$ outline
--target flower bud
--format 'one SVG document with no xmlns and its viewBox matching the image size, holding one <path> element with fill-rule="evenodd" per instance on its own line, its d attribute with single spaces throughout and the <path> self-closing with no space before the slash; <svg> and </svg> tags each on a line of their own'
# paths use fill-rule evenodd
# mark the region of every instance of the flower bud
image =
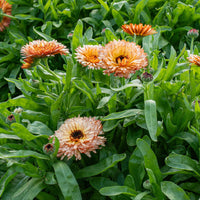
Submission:
<svg viewBox="0 0 200 200">
<path fill-rule="evenodd" d="M 69 40 L 72 39 L 73 35 L 73 32 L 70 32 L 67 36 L 67 37 Z"/>
<path fill-rule="evenodd" d="M 30 82 L 32 87 L 37 88 L 39 88 L 39 85 L 40 81 L 38 80 L 30 79 L 30 81 L 28 82 Z"/>
<path fill-rule="evenodd" d="M 43 146 L 43 151 L 44 153 L 49 155 L 54 153 L 55 149 L 53 144 L 51 143 L 47 143 L 47 144 Z"/>
<path fill-rule="evenodd" d="M 13 114 L 11 114 L 6 118 L 6 122 L 9 124 L 16 122 L 15 118 Z"/>
<path fill-rule="evenodd" d="M 149 82 L 153 80 L 153 75 L 147 72 L 144 72 L 141 76 L 141 80 L 144 82 Z"/>
<path fill-rule="evenodd" d="M 152 189 L 150 188 L 152 187 L 150 182 L 148 178 L 147 180 L 143 182 L 143 187 L 148 190 Z"/>
<path fill-rule="evenodd" d="M 197 38 L 199 35 L 199 30 L 193 29 L 192 29 L 187 32 L 187 36 L 191 38 Z"/>
</svg>

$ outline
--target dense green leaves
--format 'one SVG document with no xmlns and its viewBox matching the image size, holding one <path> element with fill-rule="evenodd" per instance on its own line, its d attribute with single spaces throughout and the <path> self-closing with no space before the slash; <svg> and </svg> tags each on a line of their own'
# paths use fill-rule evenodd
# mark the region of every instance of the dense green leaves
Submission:
<svg viewBox="0 0 200 200">
<path fill-rule="evenodd" d="M 107 170 L 112 167 L 113 167 L 119 162 L 125 159 L 126 157 L 126 155 L 124 154 L 115 154 L 111 156 L 102 160 L 98 163 L 94 165 L 89 166 L 78 171 L 76 175 L 76 178 L 83 178 L 97 175 Z"/>
</svg>

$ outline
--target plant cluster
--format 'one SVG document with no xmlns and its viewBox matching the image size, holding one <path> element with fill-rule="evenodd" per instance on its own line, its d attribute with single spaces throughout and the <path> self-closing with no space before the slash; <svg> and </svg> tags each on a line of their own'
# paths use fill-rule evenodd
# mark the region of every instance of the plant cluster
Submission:
<svg viewBox="0 0 200 200">
<path fill-rule="evenodd" d="M 0 0 L 0 29 L 2 33 L 0 37 L 0 87 L 1 91 L 0 104 L 0 196 L 1 200 L 47 200 L 79 200 L 83 199 L 98 200 L 198 200 L 200 196 L 200 98 L 200 74 L 199 37 L 198 26 L 200 22 L 200 5 L 198 1 L 187 0 L 183 1 L 143 0 L 136 1 L 68 0 Z"/>
</svg>

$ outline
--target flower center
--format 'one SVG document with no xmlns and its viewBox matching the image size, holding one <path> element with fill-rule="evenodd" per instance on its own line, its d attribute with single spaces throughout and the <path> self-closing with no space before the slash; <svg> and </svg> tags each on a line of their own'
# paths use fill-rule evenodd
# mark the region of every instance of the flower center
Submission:
<svg viewBox="0 0 200 200">
<path fill-rule="evenodd" d="M 83 138 L 84 135 L 83 134 L 81 130 L 75 130 L 75 131 L 71 133 L 71 137 L 76 140 L 79 140 L 77 139 Z"/>
<path fill-rule="evenodd" d="M 126 65 L 128 57 L 126 56 L 121 55 L 116 58 L 116 63 L 121 66 L 124 65 Z"/>
<path fill-rule="evenodd" d="M 89 55 L 88 61 L 94 63 L 98 63 L 99 61 L 98 57 L 95 55 L 91 55 L 90 57 Z"/>
</svg>

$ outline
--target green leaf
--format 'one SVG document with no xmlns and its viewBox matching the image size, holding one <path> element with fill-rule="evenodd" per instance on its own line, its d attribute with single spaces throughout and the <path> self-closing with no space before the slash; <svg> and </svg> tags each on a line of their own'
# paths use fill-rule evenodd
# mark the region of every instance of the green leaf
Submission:
<svg viewBox="0 0 200 200">
<path fill-rule="evenodd" d="M 75 86 L 79 89 L 85 94 L 87 95 L 87 96 L 94 105 L 94 93 L 93 95 L 92 91 L 88 86 L 83 80 L 74 80 L 73 82 Z"/>
<path fill-rule="evenodd" d="M 5 174 L 1 177 L 0 182 L 0 197 L 1 197 L 3 193 L 6 188 L 7 184 L 17 175 L 17 171 L 16 173 L 15 170 L 13 168 L 9 168 Z"/>
<path fill-rule="evenodd" d="M 160 171 L 156 156 L 150 147 L 147 142 L 146 142 L 142 139 L 138 139 L 136 143 L 144 158 L 144 162 L 145 168 L 151 169 L 153 172 L 156 178 L 156 180 L 158 184 L 160 183 L 162 179 L 162 175 Z"/>
<path fill-rule="evenodd" d="M 65 199 L 66 200 L 82 200 L 80 190 L 77 182 L 73 174 L 67 164 L 61 161 L 59 161 L 55 163 L 54 162 L 53 166 L 55 173 L 58 184 L 60 188 Z"/>
<path fill-rule="evenodd" d="M 10 107 L 15 107 L 13 106 L 17 107 L 15 106 L 21 107 L 25 109 L 38 111 L 42 112 L 40 111 L 47 111 L 47 109 L 44 105 L 40 105 L 34 101 L 30 99 L 22 98 L 16 98 L 14 99 L 9 99 L 8 101 L 0 103 L 0 109 L 4 109 Z"/>
<path fill-rule="evenodd" d="M 47 136 L 53 135 L 53 131 L 51 129 L 50 130 L 48 126 L 43 123 L 38 121 L 34 121 L 33 123 L 28 125 L 27 129 L 31 132 L 38 135 L 49 135 Z"/>
<path fill-rule="evenodd" d="M 89 180 L 89 181 L 91 185 L 94 189 L 99 190 L 104 187 L 109 186 L 114 186 L 118 185 L 116 182 L 112 181 L 108 178 L 102 177 L 91 177 Z"/>
<path fill-rule="evenodd" d="M 196 136 L 188 132 L 182 132 L 178 133 L 168 141 L 170 143 L 177 139 L 180 139 L 185 141 L 190 145 L 197 155 L 198 157 L 199 153 L 198 140 L 198 138 Z"/>
<path fill-rule="evenodd" d="M 30 133 L 27 128 L 25 128 L 22 124 L 16 123 L 12 123 L 11 125 L 11 129 L 14 131 L 17 136 L 24 140 L 29 141 L 36 139 L 37 137 Z"/>
<path fill-rule="evenodd" d="M 50 41 L 55 40 L 53 38 L 46 34 L 39 31 L 34 28 L 36 27 L 33 27 L 34 32 L 40 36 L 44 39 L 48 41 Z"/>
<path fill-rule="evenodd" d="M 177 199 L 186 200 L 190 200 L 190 198 L 188 197 L 183 189 L 174 183 L 169 181 L 165 181 L 161 182 L 161 188 L 163 193 L 171 200 L 179 200 Z"/>
<path fill-rule="evenodd" d="M 0 135 L 0 139 L 9 139 L 20 140 L 22 139 L 17 136 L 15 135 L 10 135 L 1 133 Z"/>
<path fill-rule="evenodd" d="M 164 198 L 163 194 L 161 190 L 160 184 L 158 183 L 157 182 L 156 178 L 153 171 L 150 169 L 146 168 L 146 169 L 149 179 L 152 189 L 154 195 L 160 200 L 164 200 Z"/>
<path fill-rule="evenodd" d="M 32 200 L 46 187 L 44 183 L 43 184 L 43 179 L 39 178 L 33 178 L 30 180 L 21 187 L 13 194 L 12 198 L 16 200 Z"/>
<path fill-rule="evenodd" d="M 146 123 L 150 136 L 153 141 L 157 141 L 157 134 L 156 136 L 157 130 L 157 119 L 156 102 L 153 100 L 146 100 L 145 103 L 145 119 Z"/>
<path fill-rule="evenodd" d="M 4 159 L 9 158 L 19 158 L 32 157 L 36 158 L 41 159 L 49 160 L 49 157 L 45 155 L 29 150 L 21 150 L 17 151 L 14 151 L 1 153 L 0 151 L 0 158 Z"/>
<path fill-rule="evenodd" d="M 121 27 L 124 23 L 124 19 L 123 18 L 117 10 L 113 9 L 112 10 L 112 14 L 115 21 L 118 26 Z"/>
<path fill-rule="evenodd" d="M 55 178 L 55 174 L 52 172 L 47 172 L 45 176 L 45 180 L 44 178 L 45 184 L 52 185 L 57 184 L 57 182 Z"/>
<path fill-rule="evenodd" d="M 81 20 L 78 20 L 76 27 L 75 27 L 72 39 L 72 46 L 71 44 L 72 48 L 72 53 L 74 53 L 76 48 L 79 46 L 81 46 L 83 43 L 83 24 Z"/>
<path fill-rule="evenodd" d="M 22 115 L 23 119 L 27 119 L 32 122 L 33 121 L 40 121 L 42 124 L 42 122 L 44 123 L 49 122 L 49 117 L 50 119 L 49 115 L 47 115 L 41 112 L 37 112 L 29 110 L 26 110 L 22 112 Z"/>
<path fill-rule="evenodd" d="M 192 171 L 199 176 L 200 176 L 200 167 L 197 161 L 190 158 L 190 157 L 183 155 L 181 155 L 173 153 L 174 154 L 171 154 L 167 157 L 165 161 L 166 161 L 166 164 L 170 167 L 177 169 L 185 170 L 188 171 Z"/>
<path fill-rule="evenodd" d="M 144 159 L 142 154 L 138 147 L 137 146 L 130 157 L 129 162 L 129 173 L 131 174 L 134 179 L 135 184 L 136 188 L 137 191 L 142 189 L 141 188 L 142 182 L 145 175 L 144 163 Z M 143 139 L 150 145 L 151 142 L 148 136 L 143 137 Z"/>
<path fill-rule="evenodd" d="M 102 0 L 98 0 L 99 3 L 104 7 L 107 12 L 109 11 L 109 7 L 106 2 L 105 2 Z"/>
<path fill-rule="evenodd" d="M 38 21 L 42 21 L 44 20 L 40 18 L 36 18 L 35 16 L 24 14 L 16 14 L 14 17 L 20 20 L 29 20 Z"/>
<path fill-rule="evenodd" d="M 118 92 L 130 87 L 132 88 L 133 87 L 142 87 L 143 89 L 143 86 L 140 80 L 138 79 L 134 79 L 136 80 L 133 80 L 130 82 L 119 88 L 115 88 L 111 87 L 112 90 Z"/>
<path fill-rule="evenodd" d="M 111 187 L 107 187 L 101 188 L 99 192 L 101 192 L 99 193 L 105 196 L 116 196 L 121 194 L 128 195 L 135 197 L 137 194 L 137 192 L 131 188 L 126 186 L 109 186 Z"/>
<path fill-rule="evenodd" d="M 133 116 L 138 115 L 143 113 L 144 112 L 140 109 L 128 109 L 130 110 L 125 110 L 120 112 L 116 112 L 112 113 L 101 119 L 103 121 L 118 119 L 120 119 Z"/>
<path fill-rule="evenodd" d="M 112 31 L 108 28 L 105 29 L 105 33 L 108 43 L 110 41 L 117 40 L 118 40 L 118 39 Z"/>
<path fill-rule="evenodd" d="M 115 154 L 111 156 L 110 156 L 107 158 L 102 160 L 98 163 L 97 164 L 86 167 L 80 170 L 76 173 L 76 178 L 84 178 L 94 176 L 99 174 L 109 169 L 110 168 L 114 167 L 117 163 L 125 159 L 126 158 L 126 154 Z"/>
<path fill-rule="evenodd" d="M 135 12 L 133 22 L 137 24 L 141 23 L 140 22 L 140 15 L 142 11 L 148 2 L 150 0 L 141 0 L 137 5 L 135 9 Z"/>
</svg>

